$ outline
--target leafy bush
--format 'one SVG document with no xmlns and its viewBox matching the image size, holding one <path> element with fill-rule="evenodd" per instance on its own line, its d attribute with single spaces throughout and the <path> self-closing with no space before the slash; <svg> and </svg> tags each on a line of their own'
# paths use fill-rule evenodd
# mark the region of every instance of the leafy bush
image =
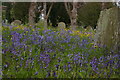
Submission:
<svg viewBox="0 0 120 80">
<path fill-rule="evenodd" d="M 78 23 L 80 24 L 89 26 L 89 25 L 93 27 L 96 26 L 98 18 L 99 18 L 100 10 L 101 10 L 100 3 L 87 3 L 87 4 L 83 6 L 83 7 L 79 9 L 78 14 Z"/>
<path fill-rule="evenodd" d="M 93 26 L 91 27 L 96 28 L 97 23 L 100 13 L 102 7 L 100 2 L 89 2 L 87 3 L 82 7 L 79 9 L 78 10 L 78 17 L 77 21 L 79 25 L 86 26 Z M 109 2 L 106 2 L 105 5 L 105 9 L 107 9 L 113 7 L 113 4 Z"/>
<path fill-rule="evenodd" d="M 14 18 L 16 20 L 20 20 L 25 23 L 29 22 L 28 21 L 28 17 L 29 11 L 28 12 L 29 8 L 30 3 L 29 3 L 18 2 L 14 4 L 12 9 L 11 10 L 11 14 L 12 18 Z"/>
</svg>

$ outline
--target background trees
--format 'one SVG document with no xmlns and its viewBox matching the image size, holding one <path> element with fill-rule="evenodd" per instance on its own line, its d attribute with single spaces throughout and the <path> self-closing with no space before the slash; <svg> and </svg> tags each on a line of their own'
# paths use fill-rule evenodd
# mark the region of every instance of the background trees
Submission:
<svg viewBox="0 0 120 80">
<path fill-rule="evenodd" d="M 86 3 L 83 7 L 78 10 L 78 21 L 77 19 L 78 25 L 82 25 L 91 26 L 94 28 L 96 27 L 97 23 L 100 13 L 100 11 L 105 9 L 110 8 L 113 6 L 112 3 L 104 3 L 104 6 L 103 3 L 97 3 L 93 2 L 95 3 Z"/>
<path fill-rule="evenodd" d="M 49 16 L 49 18 L 50 22 L 51 20 L 52 26 L 56 27 L 58 22 L 62 22 L 66 23 L 67 27 L 70 23 L 70 20 L 69 15 L 68 15 L 66 10 L 64 6 L 64 3 L 62 2 L 60 3 L 54 3 L 54 4 Z"/>
<path fill-rule="evenodd" d="M 28 21 L 29 11 L 30 3 L 26 2 L 22 3 L 24 2 L 17 2 L 15 3 L 14 3 L 12 8 L 11 11 L 11 15 L 13 19 L 11 20 L 17 20 L 15 19 L 20 20 L 21 20 L 23 24 L 24 23 L 28 23 L 29 19 Z"/>
<path fill-rule="evenodd" d="M 51 6 L 47 7 L 47 3 L 45 2 L 43 3 L 43 7 L 44 11 L 43 9 L 44 14 L 43 12 L 44 16 L 44 28 L 46 29 L 47 28 L 47 24 L 48 22 L 47 21 L 50 13 L 53 6 L 53 3 L 49 4 Z"/>
<path fill-rule="evenodd" d="M 81 25 L 85 25 L 89 26 L 89 25 L 94 27 L 95 26 L 96 26 L 98 18 L 99 18 L 100 10 L 101 10 L 100 3 L 85 3 L 87 4 L 83 6 L 83 7 L 78 10 L 78 15 L 79 13 L 78 18 L 78 24 Z"/>
<path fill-rule="evenodd" d="M 29 25 L 34 25 L 35 23 L 35 16 L 36 18 L 35 12 L 37 5 L 37 3 L 36 2 L 32 2 L 30 3 L 29 12 Z"/>
<path fill-rule="evenodd" d="M 2 11 L 4 11 L 2 15 L 3 20 L 7 19 L 10 24 L 12 22 L 11 13 L 12 5 L 13 7 L 12 3 L 8 2 L 6 2 L 2 3 L 3 6 L 7 6 L 5 10 Z"/>
<path fill-rule="evenodd" d="M 112 7 L 114 5 L 111 3 L 92 3 L 76 2 L 65 2 L 57 3 L 43 2 L 45 3 L 39 2 L 35 2 L 37 3 L 31 2 L 16 2 L 14 3 L 3 3 L 3 5 L 7 6 L 6 13 L 4 13 L 5 15 L 4 19 L 6 18 L 10 24 L 12 21 L 17 19 L 22 21 L 22 23 L 29 23 L 30 25 L 33 24 L 37 23 L 41 18 L 39 18 L 41 14 L 44 14 L 44 27 L 48 25 L 50 22 L 55 28 L 57 25 L 57 23 L 62 22 L 66 23 L 67 28 L 68 26 L 72 28 L 73 29 L 77 26 L 85 26 L 83 25 L 89 26 L 89 25 L 93 27 L 94 28 L 96 26 L 98 18 L 99 18 L 100 11 L 105 9 L 108 8 Z"/>
</svg>

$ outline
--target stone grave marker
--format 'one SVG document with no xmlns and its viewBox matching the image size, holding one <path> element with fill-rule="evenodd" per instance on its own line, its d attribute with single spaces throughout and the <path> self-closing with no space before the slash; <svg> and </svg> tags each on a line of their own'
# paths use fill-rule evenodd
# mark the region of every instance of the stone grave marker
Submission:
<svg viewBox="0 0 120 80">
<path fill-rule="evenodd" d="M 15 20 L 10 24 L 13 25 L 21 25 L 22 22 L 19 20 Z"/>
<path fill-rule="evenodd" d="M 116 7 L 115 7 L 101 11 L 100 16 L 98 21 L 97 26 L 95 37 L 95 44 L 97 45 L 101 45 L 101 46 L 105 45 L 111 50 L 115 51 L 119 51 L 120 49 L 120 8 Z"/>
<path fill-rule="evenodd" d="M 63 22 L 59 22 L 58 25 L 58 29 L 60 29 L 61 30 L 66 28 L 66 24 Z"/>
<path fill-rule="evenodd" d="M 93 30 L 91 26 L 87 26 L 86 29 L 86 30 L 91 31 Z"/>
</svg>

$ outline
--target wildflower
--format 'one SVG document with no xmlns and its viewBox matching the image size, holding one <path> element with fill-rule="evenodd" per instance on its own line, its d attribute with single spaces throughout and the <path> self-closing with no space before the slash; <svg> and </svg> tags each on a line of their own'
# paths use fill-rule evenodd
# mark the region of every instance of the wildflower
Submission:
<svg viewBox="0 0 120 80">
<path fill-rule="evenodd" d="M 33 28 L 32 31 L 35 31 Z"/>
<path fill-rule="evenodd" d="M 95 45 L 94 44 L 94 48 L 97 48 L 99 46 Z"/>
<path fill-rule="evenodd" d="M 39 74 L 37 73 L 39 72 L 35 72 L 35 75 Z"/>
<path fill-rule="evenodd" d="M 6 68 L 9 66 L 7 64 L 3 66 Z"/>
<path fill-rule="evenodd" d="M 89 34 L 86 35 L 87 37 L 91 35 Z"/>
<path fill-rule="evenodd" d="M 95 43 L 90 43 L 92 45 Z"/>
<path fill-rule="evenodd" d="M 25 32 L 28 33 L 28 31 Z"/>
<path fill-rule="evenodd" d="M 57 77 L 56 73 L 57 72 L 53 71 L 53 76 L 56 77 Z"/>
<path fill-rule="evenodd" d="M 63 29 L 66 31 L 67 31 L 67 29 Z"/>
<path fill-rule="evenodd" d="M 79 33 L 79 31 L 76 31 L 76 33 Z"/>
<path fill-rule="evenodd" d="M 48 72 L 46 76 L 47 77 L 49 77 L 50 76 L 50 72 Z"/>
</svg>

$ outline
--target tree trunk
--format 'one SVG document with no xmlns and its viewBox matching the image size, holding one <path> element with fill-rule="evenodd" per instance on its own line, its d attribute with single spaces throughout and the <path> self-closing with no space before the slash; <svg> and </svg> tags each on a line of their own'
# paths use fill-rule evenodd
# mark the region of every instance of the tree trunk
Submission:
<svg viewBox="0 0 120 80">
<path fill-rule="evenodd" d="M 72 4 L 72 8 L 73 7 L 71 11 L 70 7 L 70 3 L 65 2 L 64 4 L 67 12 L 70 18 L 71 24 L 70 28 L 74 30 L 76 29 L 77 25 L 77 2 L 73 2 Z"/>
<path fill-rule="evenodd" d="M 77 2 L 73 2 L 73 10 L 71 12 L 71 29 L 75 30 L 77 26 Z"/>
<path fill-rule="evenodd" d="M 44 13 L 44 28 L 47 29 L 47 23 L 48 17 L 52 8 L 53 4 L 53 2 L 51 5 L 48 11 L 49 12 L 46 12 L 47 8 L 46 5 L 47 7 L 46 2 L 43 3 Z"/>
<path fill-rule="evenodd" d="M 47 29 L 47 19 L 46 8 L 47 10 L 46 6 L 46 2 L 43 3 L 44 13 L 43 11 L 44 15 L 44 28 Z"/>
<path fill-rule="evenodd" d="M 35 16 L 36 18 L 35 14 L 35 10 L 37 5 L 36 2 L 31 2 L 29 10 L 29 25 L 33 26 L 35 23 Z"/>
</svg>

